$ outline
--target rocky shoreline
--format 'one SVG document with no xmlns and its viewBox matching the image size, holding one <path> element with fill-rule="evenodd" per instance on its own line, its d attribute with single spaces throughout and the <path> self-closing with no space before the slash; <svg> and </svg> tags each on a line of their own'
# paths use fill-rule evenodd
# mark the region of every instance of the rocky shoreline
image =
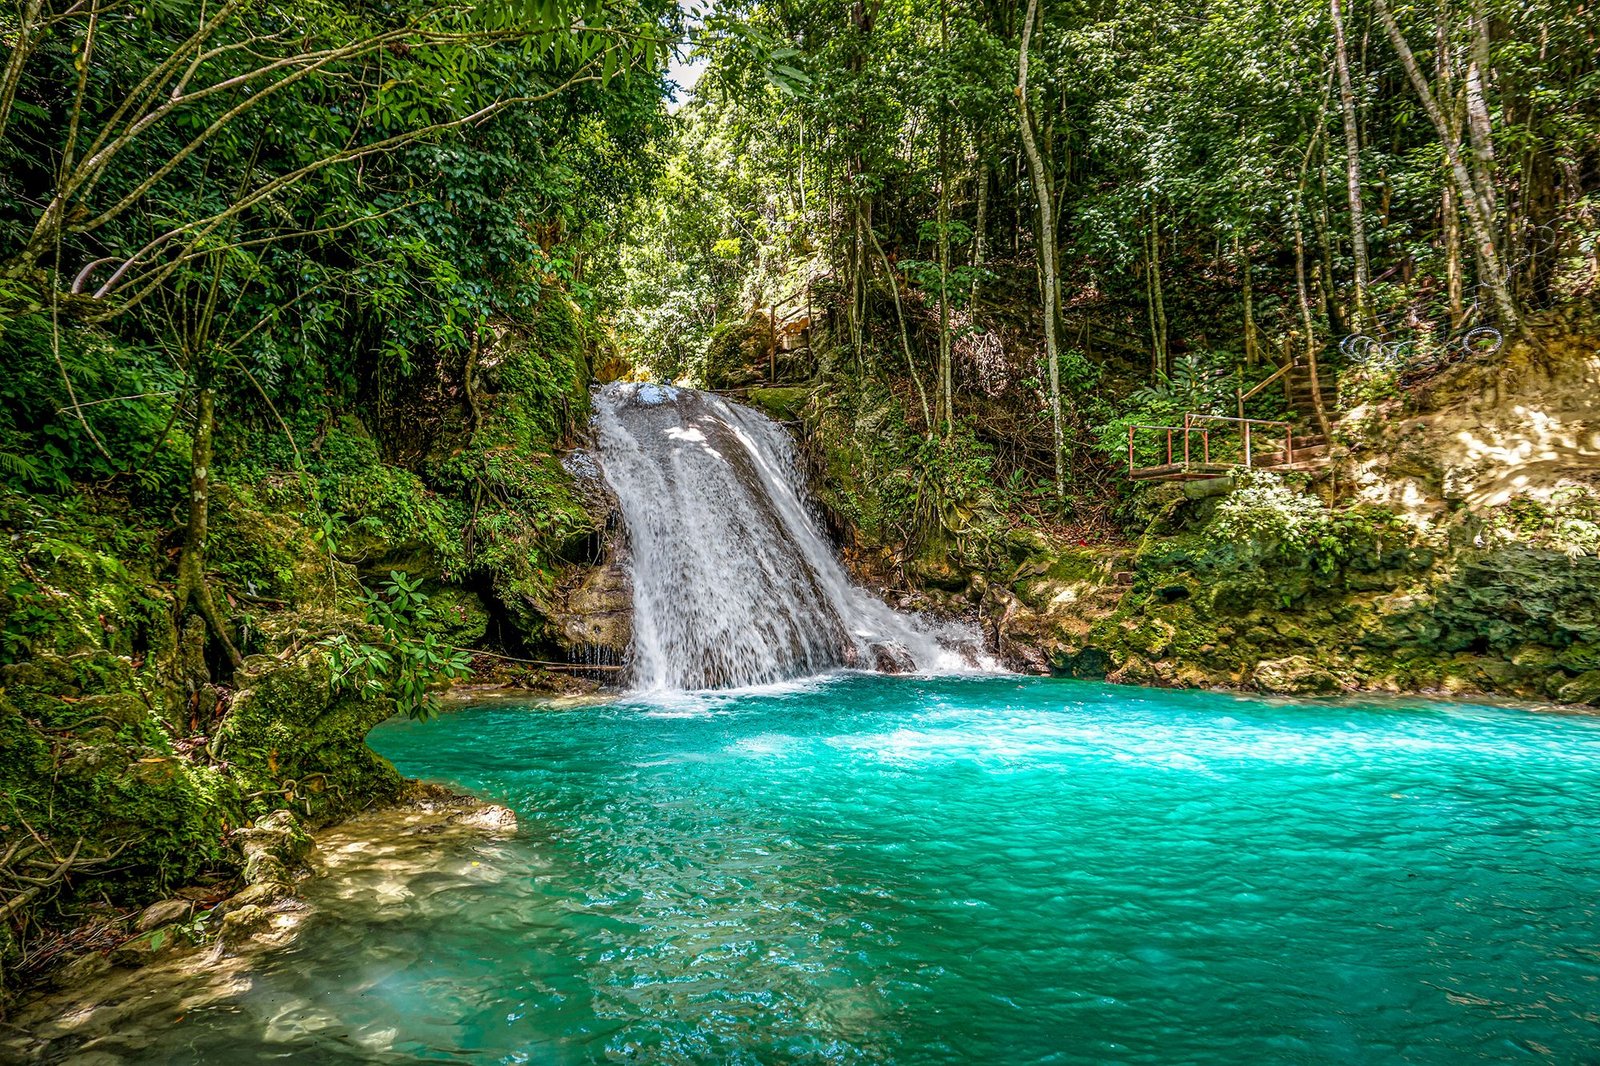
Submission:
<svg viewBox="0 0 1600 1066">
<path fill-rule="evenodd" d="M 113 923 L 102 923 L 79 932 L 85 946 L 63 953 L 24 995 L 0 1030 L 0 1058 L 21 1063 L 116 1063 L 119 1053 L 138 1050 L 140 1027 L 151 1019 L 168 1020 L 194 1009 L 220 1003 L 246 989 L 253 957 L 292 946 L 318 911 L 319 902 L 378 892 L 432 869 L 440 848 L 451 842 L 505 839 L 517 830 L 512 812 L 432 783 L 409 781 L 394 803 L 360 813 L 313 834 L 290 812 L 279 810 L 234 833 L 244 857 L 243 886 L 217 900 L 212 886 L 199 885 L 175 893 Z"/>
</svg>

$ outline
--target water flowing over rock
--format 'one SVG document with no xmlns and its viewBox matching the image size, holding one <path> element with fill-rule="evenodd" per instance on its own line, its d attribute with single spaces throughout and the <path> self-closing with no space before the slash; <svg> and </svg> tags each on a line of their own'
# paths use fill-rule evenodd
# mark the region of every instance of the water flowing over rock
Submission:
<svg viewBox="0 0 1600 1066">
<path fill-rule="evenodd" d="M 598 391 L 595 401 L 598 455 L 627 527 L 634 594 L 633 631 L 629 665 L 631 683 L 645 689 L 693 689 L 763 684 L 847 667 L 902 672 L 956 671 L 984 666 L 977 633 L 900 614 L 853 584 L 807 508 L 794 444 L 780 426 L 755 411 L 701 391 L 615 382 Z"/>
</svg>

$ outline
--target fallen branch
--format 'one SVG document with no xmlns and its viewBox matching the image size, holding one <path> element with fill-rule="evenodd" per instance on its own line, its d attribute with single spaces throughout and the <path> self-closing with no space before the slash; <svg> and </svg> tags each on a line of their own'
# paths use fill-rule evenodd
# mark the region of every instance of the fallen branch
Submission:
<svg viewBox="0 0 1600 1066">
<path fill-rule="evenodd" d="M 580 671 L 619 671 L 625 668 L 620 665 L 601 664 L 591 665 L 575 663 L 563 663 L 541 660 L 520 658 L 482 650 L 448 645 L 444 645 L 450 650 L 514 663 L 537 666 L 549 669 Z"/>
</svg>

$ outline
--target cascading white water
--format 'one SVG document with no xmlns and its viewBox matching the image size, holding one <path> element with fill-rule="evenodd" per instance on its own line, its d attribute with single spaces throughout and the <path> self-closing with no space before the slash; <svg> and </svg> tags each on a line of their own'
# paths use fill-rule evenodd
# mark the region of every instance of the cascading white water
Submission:
<svg viewBox="0 0 1600 1066">
<path fill-rule="evenodd" d="M 893 671 L 940 672 L 986 667 L 976 633 L 903 615 L 852 584 L 805 505 L 794 444 L 780 426 L 759 413 L 705 392 L 646 384 L 613 383 L 598 391 L 595 402 L 598 453 L 605 478 L 617 497 L 627 530 L 634 596 L 633 635 L 628 664 L 632 684 L 645 689 L 696 689 L 763 684 L 849 666 Z"/>
</svg>

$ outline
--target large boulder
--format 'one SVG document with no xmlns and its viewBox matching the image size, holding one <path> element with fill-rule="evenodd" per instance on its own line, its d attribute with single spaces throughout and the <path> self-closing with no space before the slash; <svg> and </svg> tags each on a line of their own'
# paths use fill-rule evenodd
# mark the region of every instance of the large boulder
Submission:
<svg viewBox="0 0 1600 1066">
<path fill-rule="evenodd" d="M 1251 675 L 1252 684 L 1260 691 L 1271 694 L 1296 695 L 1331 694 L 1342 690 L 1343 686 L 1337 677 L 1305 656 L 1295 655 L 1276 660 L 1268 660 L 1257 663 Z"/>
<path fill-rule="evenodd" d="M 769 366 L 774 349 L 774 335 L 771 322 L 765 313 L 755 310 L 743 322 L 726 322 L 716 327 L 709 342 L 706 355 L 705 378 L 708 387 L 714 389 L 740 388 L 760 383 L 769 377 Z"/>
<path fill-rule="evenodd" d="M 396 710 L 392 700 L 336 686 L 326 653 L 313 646 L 285 662 L 269 656 L 250 656 L 235 677 L 240 686 L 212 744 L 215 756 L 227 760 L 248 791 L 276 799 L 265 807 L 290 802 L 315 821 L 326 821 L 357 810 L 374 799 L 383 800 L 398 795 L 403 780 L 393 766 L 365 745 L 366 733 Z"/>
</svg>

